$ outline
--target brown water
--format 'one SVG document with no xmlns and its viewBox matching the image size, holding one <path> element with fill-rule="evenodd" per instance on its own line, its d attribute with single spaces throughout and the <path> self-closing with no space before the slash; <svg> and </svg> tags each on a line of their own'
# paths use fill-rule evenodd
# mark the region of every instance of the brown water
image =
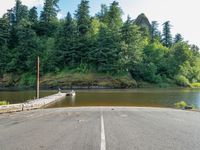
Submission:
<svg viewBox="0 0 200 150">
<path fill-rule="evenodd" d="M 67 107 L 89 106 L 137 106 L 158 107 L 174 107 L 174 103 L 181 101 L 185 101 L 189 104 L 191 105 L 195 105 L 196 107 L 200 108 L 200 89 L 134 89 L 132 90 L 91 90 L 77 91 L 77 93 L 75 97 L 67 97 L 62 101 L 56 103 L 49 107 L 52 107 L 50 108 Z"/>
<path fill-rule="evenodd" d="M 196 107 L 200 108 L 200 89 L 133 89 L 131 90 L 80 90 L 76 91 L 76 96 L 74 97 L 66 97 L 65 99 L 50 106 L 50 108 L 67 107 L 90 106 L 137 106 L 158 107 L 174 107 L 174 103 L 181 101 L 185 101 L 189 104 L 191 105 L 195 105 Z M 0 92 L 0 100 L 6 100 L 10 102 L 11 103 L 17 103 L 24 102 L 25 100 L 33 98 L 35 93 L 34 91 L 23 91 L 19 92 Z M 44 96 L 53 94 L 57 91 L 41 91 L 41 95 Z"/>
<path fill-rule="evenodd" d="M 26 102 L 28 100 L 34 99 L 35 95 L 35 91 L 0 91 L 0 101 L 6 101 L 10 103 L 11 104 Z M 40 94 L 41 97 L 43 97 L 54 94 L 57 92 L 55 91 L 41 91 Z"/>
</svg>

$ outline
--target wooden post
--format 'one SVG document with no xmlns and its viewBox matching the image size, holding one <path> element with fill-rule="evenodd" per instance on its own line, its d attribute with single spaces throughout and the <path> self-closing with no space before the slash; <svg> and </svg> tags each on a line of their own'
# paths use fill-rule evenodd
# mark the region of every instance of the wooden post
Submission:
<svg viewBox="0 0 200 150">
<path fill-rule="evenodd" d="M 39 90 L 41 89 L 39 89 L 40 75 L 40 60 L 38 56 L 36 65 L 37 71 L 36 75 L 37 73 L 36 77 L 37 81 L 36 79 L 36 98 L 39 99 Z"/>
</svg>

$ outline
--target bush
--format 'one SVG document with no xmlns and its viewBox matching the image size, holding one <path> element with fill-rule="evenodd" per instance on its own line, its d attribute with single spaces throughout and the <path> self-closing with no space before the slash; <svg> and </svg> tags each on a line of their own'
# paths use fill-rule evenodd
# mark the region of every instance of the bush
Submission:
<svg viewBox="0 0 200 150">
<path fill-rule="evenodd" d="M 28 73 L 26 73 L 22 75 L 20 81 L 19 85 L 22 86 L 35 86 L 36 80 L 36 76 Z"/>
<path fill-rule="evenodd" d="M 179 102 L 178 102 L 174 104 L 176 108 L 181 108 L 182 109 L 186 107 L 187 106 L 188 106 L 186 102 L 185 101 L 181 101 Z"/>
<path fill-rule="evenodd" d="M 200 88 L 200 83 L 192 83 L 191 86 L 193 87 Z"/>
<path fill-rule="evenodd" d="M 176 83 L 181 86 L 185 86 L 186 87 L 191 86 L 189 81 L 185 76 L 181 75 L 177 75 L 175 78 Z"/>
<path fill-rule="evenodd" d="M 0 101 L 0 106 L 3 105 L 9 105 L 9 102 L 4 101 Z"/>
</svg>

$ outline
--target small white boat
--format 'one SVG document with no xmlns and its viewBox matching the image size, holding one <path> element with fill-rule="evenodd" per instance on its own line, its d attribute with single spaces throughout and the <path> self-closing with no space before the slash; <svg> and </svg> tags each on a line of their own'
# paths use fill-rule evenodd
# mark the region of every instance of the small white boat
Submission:
<svg viewBox="0 0 200 150">
<path fill-rule="evenodd" d="M 65 95 L 67 96 L 72 96 L 72 97 L 76 95 L 75 91 L 74 90 L 70 91 L 70 92 Z"/>
</svg>

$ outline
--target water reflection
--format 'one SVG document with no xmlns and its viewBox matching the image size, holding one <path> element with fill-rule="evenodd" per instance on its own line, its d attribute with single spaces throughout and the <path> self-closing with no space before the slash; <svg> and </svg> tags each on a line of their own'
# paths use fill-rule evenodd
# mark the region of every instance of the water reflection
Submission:
<svg viewBox="0 0 200 150">
<path fill-rule="evenodd" d="M 70 102 L 71 106 L 75 106 L 75 104 L 76 96 L 70 96 L 69 99 L 70 97 Z"/>
<path fill-rule="evenodd" d="M 133 89 L 131 90 L 85 90 L 75 91 L 77 92 L 76 97 L 72 98 L 73 97 L 66 97 L 64 100 L 52 105 L 51 108 L 64 107 L 70 107 L 89 106 L 137 106 L 158 107 L 174 107 L 174 104 L 180 101 L 185 101 L 190 105 L 194 105 L 199 108 L 200 108 L 200 89 Z"/>
<path fill-rule="evenodd" d="M 56 103 L 50 106 L 51 108 L 66 107 L 90 106 L 138 106 L 161 107 L 174 107 L 174 104 L 180 101 L 186 101 L 189 105 L 193 105 L 197 107 L 198 108 L 200 108 L 200 89 L 180 89 L 176 88 L 178 89 L 142 89 L 120 90 L 79 90 L 75 92 L 77 93 L 75 97 L 67 97 L 63 100 Z M 17 103 L 25 102 L 27 100 L 32 99 L 35 95 L 35 91 L 0 91 L 0 101 L 4 100 L 9 102 L 10 104 Z M 41 91 L 41 96 L 45 96 L 53 94 L 57 92 L 58 91 Z"/>
</svg>

